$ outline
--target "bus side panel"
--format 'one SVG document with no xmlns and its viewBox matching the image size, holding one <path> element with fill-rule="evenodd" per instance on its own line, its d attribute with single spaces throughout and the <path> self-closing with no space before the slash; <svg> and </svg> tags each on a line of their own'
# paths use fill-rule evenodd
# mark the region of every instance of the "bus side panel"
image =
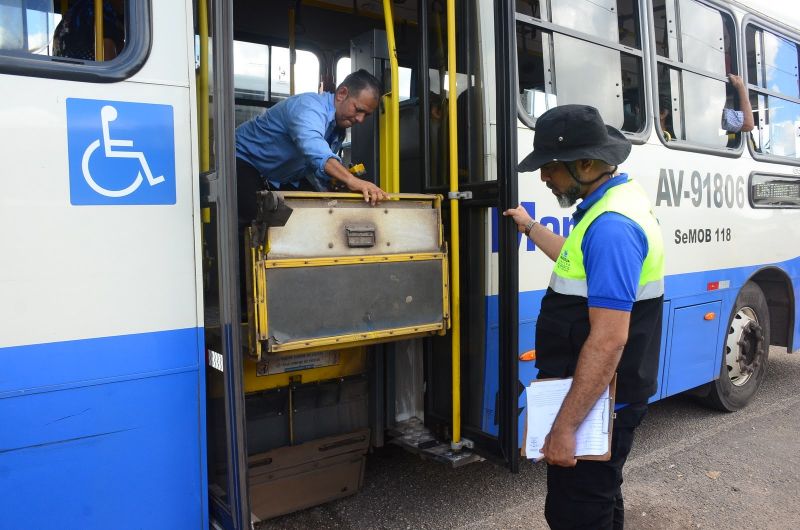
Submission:
<svg viewBox="0 0 800 530">
<path fill-rule="evenodd" d="M 800 287 L 800 256 L 783 262 L 671 275 L 665 276 L 665 299 L 658 380 L 658 389 L 650 401 L 655 401 L 719 378 L 728 320 L 734 307 L 739 290 L 757 272 L 767 266 L 778 268 L 790 278 L 795 292 L 794 315 L 800 311 L 797 298 Z M 497 365 L 496 336 L 498 328 L 497 295 L 487 296 L 487 335 L 483 428 L 488 433 L 496 435 L 495 412 L 495 398 L 497 390 Z M 520 354 L 535 348 L 535 325 L 546 290 L 522 291 L 519 298 Z M 519 379 L 521 387 L 530 384 L 537 372 L 534 362 L 519 360 Z M 793 325 L 794 343 L 790 348 L 797 348 L 800 325 L 796 316 Z M 525 419 L 523 412 L 519 419 L 520 445 L 524 434 Z M 675 342 L 672 338 L 677 337 L 702 336 L 704 340 L 686 340 Z M 728 281 L 728 288 L 711 289 L 710 284 Z M 526 406 L 525 393 L 521 392 L 519 402 L 520 411 Z M 698 378 L 695 367 L 700 364 L 705 368 L 704 375 Z M 710 322 L 703 319 L 708 312 L 714 312 L 714 320 Z M 530 278 L 530 273 L 521 270 L 521 278 Z M 713 311 L 698 310 L 706 306 L 712 307 Z M 520 250 L 526 252 L 524 242 Z M 710 332 L 708 326 L 714 327 Z"/>
<path fill-rule="evenodd" d="M 198 329 L 0 349 L 0 362 L 25 384 L 36 380 L 17 369 L 24 365 L 41 374 L 61 369 L 76 371 L 94 363 L 75 362 L 84 351 L 117 359 L 122 366 L 133 358 L 163 358 L 162 369 L 144 372 L 134 377 L 88 380 L 67 388 L 38 387 L 0 393 L 0 414 L 4 427 L 0 432 L 0 481 L 6 494 L 0 496 L 0 509 L 5 523 L 15 528 L 144 528 L 202 528 L 205 490 L 201 488 L 203 456 L 198 442 L 198 406 L 202 389 L 196 359 Z M 24 364 L 30 359 L 55 361 Z M 4 376 L 4 387 L 7 391 L 10 381 Z"/>
</svg>

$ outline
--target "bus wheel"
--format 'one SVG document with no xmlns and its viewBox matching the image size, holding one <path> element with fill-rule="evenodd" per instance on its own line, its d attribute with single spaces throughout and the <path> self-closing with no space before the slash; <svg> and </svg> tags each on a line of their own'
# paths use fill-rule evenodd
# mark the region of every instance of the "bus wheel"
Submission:
<svg viewBox="0 0 800 530">
<path fill-rule="evenodd" d="M 723 411 L 732 412 L 745 407 L 751 400 L 765 377 L 769 350 L 769 313 L 765 297 L 759 286 L 752 282 L 747 282 L 738 295 L 733 316 L 728 326 L 726 340 L 723 351 L 720 375 L 718 379 L 711 383 L 711 390 L 707 398 L 710 405 Z"/>
</svg>

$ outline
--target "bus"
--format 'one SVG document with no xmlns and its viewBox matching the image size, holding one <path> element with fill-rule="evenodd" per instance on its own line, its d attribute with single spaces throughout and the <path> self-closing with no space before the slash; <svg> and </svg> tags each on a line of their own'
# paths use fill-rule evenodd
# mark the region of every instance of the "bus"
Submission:
<svg viewBox="0 0 800 530">
<path fill-rule="evenodd" d="M 517 162 L 530 151 L 538 115 L 557 104 L 591 104 L 634 143 L 630 158 L 620 167 L 647 190 L 663 231 L 666 258 L 665 303 L 658 390 L 652 401 L 685 392 L 729 413 L 750 403 L 766 374 L 769 346 L 800 349 L 797 293 L 800 289 L 800 81 L 800 19 L 787 2 L 716 0 L 469 0 L 260 2 L 249 0 L 6 0 L 0 4 L 0 119 L 5 167 L 0 205 L 0 242 L 5 258 L 0 269 L 0 513 L 7 528 L 247 528 L 267 519 L 357 493 L 364 483 L 364 462 L 375 449 L 393 443 L 449 467 L 485 460 L 518 471 L 525 412 L 525 388 L 536 376 L 534 334 L 552 264 L 498 212 L 521 203 L 540 223 L 565 237 L 572 228 L 571 211 L 562 209 L 535 173 L 516 173 Z M 333 90 L 346 73 L 364 68 L 380 79 L 386 89 L 378 112 L 349 133 L 341 159 L 391 193 L 391 199 L 371 208 L 351 194 L 332 192 L 258 193 L 259 215 L 238 228 L 234 136 L 236 126 L 294 93 Z M 746 132 L 725 130 L 721 115 L 743 105 L 727 74 L 742 77 L 756 127 Z M 80 52 L 68 50 L 66 30 L 89 32 Z"/>
</svg>

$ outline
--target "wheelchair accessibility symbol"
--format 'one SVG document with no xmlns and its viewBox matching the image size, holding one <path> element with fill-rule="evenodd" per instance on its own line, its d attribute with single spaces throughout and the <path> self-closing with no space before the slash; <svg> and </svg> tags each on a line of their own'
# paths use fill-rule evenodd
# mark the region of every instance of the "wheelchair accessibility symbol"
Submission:
<svg viewBox="0 0 800 530">
<path fill-rule="evenodd" d="M 175 204 L 176 199 L 173 108 L 167 105 L 92 100 L 69 98 L 67 102 L 67 128 L 70 175 L 70 200 L 73 205 Z"/>
</svg>

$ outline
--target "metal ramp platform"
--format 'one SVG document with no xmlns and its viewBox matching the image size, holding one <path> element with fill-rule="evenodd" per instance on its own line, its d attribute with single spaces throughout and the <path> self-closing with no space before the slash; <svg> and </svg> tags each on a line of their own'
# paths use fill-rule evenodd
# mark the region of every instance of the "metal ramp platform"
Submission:
<svg viewBox="0 0 800 530">
<path fill-rule="evenodd" d="M 399 446 L 412 453 L 417 454 L 423 458 L 430 459 L 457 468 L 471 463 L 483 461 L 483 458 L 470 449 L 464 448 L 458 451 L 454 451 L 448 442 L 442 442 L 436 439 L 418 418 L 412 418 L 397 424 L 389 430 L 390 439 L 389 443 Z"/>
</svg>

